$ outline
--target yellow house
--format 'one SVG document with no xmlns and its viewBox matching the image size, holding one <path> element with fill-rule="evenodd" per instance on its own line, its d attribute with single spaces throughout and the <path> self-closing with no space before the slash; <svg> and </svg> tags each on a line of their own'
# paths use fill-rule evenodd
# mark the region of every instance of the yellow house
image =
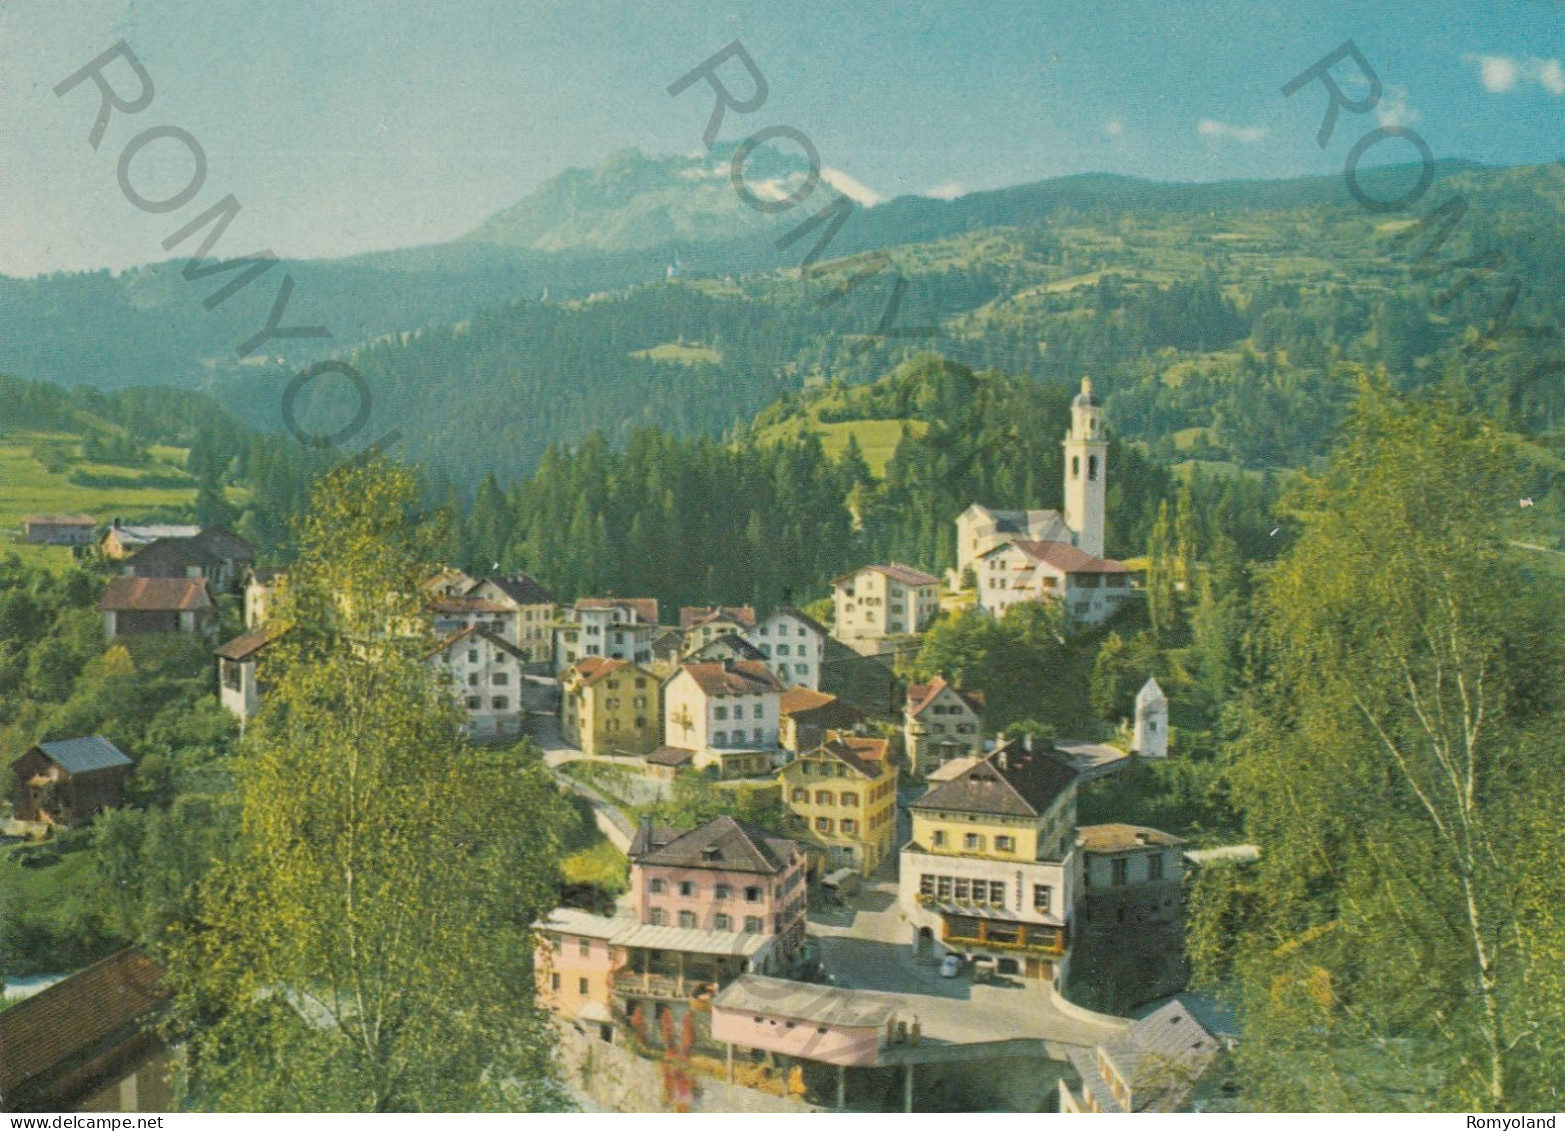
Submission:
<svg viewBox="0 0 1565 1131">
<path fill-rule="evenodd" d="M 659 683 L 650 673 L 629 661 L 590 656 L 575 662 L 562 677 L 561 733 L 564 740 L 590 756 L 608 754 L 644 755 L 657 748 L 662 742 L 662 722 Z"/>
<path fill-rule="evenodd" d="M 832 734 L 825 743 L 784 766 L 778 775 L 784 801 L 790 810 L 789 831 L 815 847 L 829 869 L 849 867 L 869 876 L 892 853 L 895 839 L 897 770 L 888 757 L 889 741 Z"/>
<path fill-rule="evenodd" d="M 914 941 L 920 955 L 931 956 L 937 943 L 946 950 L 996 958 L 999 971 L 1049 980 L 1062 987 L 1067 975 L 1071 924 L 1081 861 L 1076 850 L 1076 772 L 1067 762 L 1028 741 L 1014 741 L 985 756 L 954 759 L 930 774 L 930 790 L 910 807 L 911 837 L 900 853 L 899 901 L 915 934 Z"/>
</svg>

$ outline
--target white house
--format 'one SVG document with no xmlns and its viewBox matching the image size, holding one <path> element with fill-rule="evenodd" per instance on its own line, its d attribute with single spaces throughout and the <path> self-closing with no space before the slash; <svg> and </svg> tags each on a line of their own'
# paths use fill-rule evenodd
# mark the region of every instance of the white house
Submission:
<svg viewBox="0 0 1565 1131">
<path fill-rule="evenodd" d="M 470 736 L 480 740 L 520 735 L 522 718 L 521 689 L 525 661 L 519 648 L 497 635 L 483 628 L 470 627 L 461 630 L 442 641 L 429 655 L 428 662 L 447 673 L 453 693 L 463 708 L 467 719 L 466 729 Z"/>
<path fill-rule="evenodd" d="M 956 758 L 981 754 L 983 750 L 982 712 L 984 701 L 981 693 L 960 691 L 937 675 L 930 683 L 909 685 L 904 711 L 904 740 L 909 765 L 918 774 L 925 775 L 942 764 Z"/>
<path fill-rule="evenodd" d="M 794 607 L 784 604 L 745 632 L 745 638 L 759 649 L 784 687 L 804 687 L 819 691 L 822 664 L 829 630 Z"/>
<path fill-rule="evenodd" d="M 565 612 L 563 622 L 556 625 L 554 631 L 554 664 L 556 672 L 562 672 L 579 659 L 588 656 L 600 656 L 644 665 L 653 662 L 652 640 L 658 629 L 658 601 L 650 598 L 581 598 Z"/>
<path fill-rule="evenodd" d="M 779 746 L 780 699 L 784 687 L 763 661 L 685 663 L 664 686 L 664 745 L 695 751 L 695 766 L 720 765 L 724 777 L 767 771 Z"/>
<path fill-rule="evenodd" d="M 957 576 L 959 584 L 962 574 L 984 554 L 1002 543 L 1016 539 L 1032 541 L 1072 541 L 1073 535 L 1059 511 L 1051 509 L 1017 510 L 993 510 L 980 504 L 972 504 L 957 519 Z"/>
<path fill-rule="evenodd" d="M 1169 705 L 1166 696 L 1154 678 L 1149 678 L 1136 697 L 1132 750 L 1143 757 L 1167 757 L 1169 736 L 1168 715 Z"/>
<path fill-rule="evenodd" d="M 505 609 L 507 614 L 503 637 L 520 650 L 526 663 L 538 669 L 545 669 L 551 663 L 556 605 L 554 598 L 534 579 L 523 573 L 481 579 L 472 586 L 466 596 Z"/>
<path fill-rule="evenodd" d="M 939 579 L 909 566 L 894 563 L 887 565 L 870 565 L 833 581 L 835 622 L 832 634 L 840 641 L 861 652 L 885 638 L 922 632 L 939 613 Z"/>
<path fill-rule="evenodd" d="M 977 565 L 979 607 L 998 619 L 1011 607 L 1022 602 L 1063 599 L 1068 617 L 1077 623 L 1098 623 L 1112 615 L 1123 602 L 1136 594 L 1131 571 L 1121 563 L 1096 557 L 1066 542 L 1005 542 L 981 556 Z"/>
<path fill-rule="evenodd" d="M 755 626 L 756 620 L 754 609 L 748 606 L 681 607 L 679 616 L 680 630 L 684 634 L 683 651 L 687 655 L 725 635 L 742 635 Z"/>
</svg>

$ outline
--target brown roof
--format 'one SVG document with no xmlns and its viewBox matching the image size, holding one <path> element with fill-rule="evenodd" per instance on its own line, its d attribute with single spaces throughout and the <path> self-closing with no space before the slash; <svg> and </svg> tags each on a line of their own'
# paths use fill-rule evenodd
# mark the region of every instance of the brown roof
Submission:
<svg viewBox="0 0 1565 1131">
<path fill-rule="evenodd" d="M 953 778 L 933 786 L 912 808 L 1027 817 L 1041 816 L 1076 779 L 1076 770 L 1056 756 L 1041 749 L 1028 751 L 1022 741 L 1018 740 L 1001 747 Z"/>
<path fill-rule="evenodd" d="M 626 660 L 594 656 L 586 656 L 576 661 L 572 668 L 580 674 L 583 687 L 593 685 L 606 676 L 618 670 L 635 667 L 632 663 Z"/>
<path fill-rule="evenodd" d="M 864 777 L 877 780 L 889 771 L 884 759 L 884 748 L 890 745 L 885 740 L 857 739 L 840 736 L 833 736 L 820 746 L 814 753 L 834 758 Z M 882 748 L 878 756 L 872 756 L 862 747 L 865 742 L 881 744 Z"/>
<path fill-rule="evenodd" d="M 782 684 L 765 663 L 758 661 L 738 661 L 733 663 L 693 662 L 682 665 L 682 670 L 690 674 L 700 688 L 708 695 L 751 695 L 783 691 Z"/>
<path fill-rule="evenodd" d="M 447 650 L 459 641 L 469 636 L 480 637 L 509 653 L 514 657 L 525 660 L 525 655 L 519 648 L 484 627 L 473 625 L 456 631 L 439 642 L 425 656 L 431 657 Z"/>
<path fill-rule="evenodd" d="M 101 608 L 105 611 L 189 611 L 209 608 L 213 605 L 203 580 L 188 578 L 140 578 L 123 576 L 114 578 L 109 583 L 102 598 Z"/>
<path fill-rule="evenodd" d="M 436 598 L 428 603 L 430 611 L 455 614 L 474 613 L 500 614 L 510 611 L 504 606 L 479 598 L 464 597 L 450 598 Z"/>
<path fill-rule="evenodd" d="M 833 585 L 852 579 L 865 570 L 874 570 L 904 584 L 916 586 L 939 585 L 938 578 L 913 567 L 894 562 L 889 564 L 878 564 L 866 566 L 834 579 Z"/>
<path fill-rule="evenodd" d="M 624 608 L 633 612 L 638 623 L 657 625 L 659 615 L 658 601 L 654 598 L 580 598 L 575 603 L 576 609 L 597 609 Z"/>
<path fill-rule="evenodd" d="M 885 761 L 890 753 L 891 743 L 890 739 L 865 736 L 835 734 L 834 738 L 856 753 L 862 759 L 880 761 Z"/>
<path fill-rule="evenodd" d="M 981 714 L 985 703 L 985 698 L 982 692 L 960 690 L 951 685 L 941 676 L 937 676 L 927 684 L 914 684 L 909 686 L 907 696 L 907 713 L 916 718 L 944 689 L 949 688 L 976 714 Z"/>
<path fill-rule="evenodd" d="M 510 599 L 520 605 L 554 604 L 554 597 L 534 579 L 525 574 L 510 575 L 485 578 L 484 581 L 498 588 Z"/>
<path fill-rule="evenodd" d="M 639 827 L 628 853 L 633 863 L 644 865 L 701 868 L 773 875 L 785 869 L 801 852 L 796 843 L 723 814 L 688 832 L 647 824 Z"/>
<path fill-rule="evenodd" d="M 29 1085 L 43 1084 L 59 1066 L 146 1021 L 160 1008 L 167 996 L 163 968 L 139 950 L 129 948 L 72 975 L 17 1004 L 0 1011 L 0 1095 L 12 1100 Z"/>
<path fill-rule="evenodd" d="M 782 715 L 800 716 L 842 703 L 836 696 L 797 685 L 782 692 L 779 702 L 779 710 Z"/>
<path fill-rule="evenodd" d="M 684 607 L 680 609 L 680 628 L 685 631 L 719 619 L 729 619 L 746 628 L 755 627 L 756 619 L 754 609 L 749 606 L 720 606 L 704 606 Z"/>
<path fill-rule="evenodd" d="M 1079 841 L 1088 852 L 1107 854 L 1129 851 L 1147 847 L 1175 847 L 1186 843 L 1182 839 L 1152 828 L 1119 823 L 1077 827 Z"/>
<path fill-rule="evenodd" d="M 277 625 L 264 628 L 251 630 L 224 643 L 214 650 L 214 654 L 221 658 L 236 661 L 243 661 L 259 651 L 282 635 L 285 630 Z"/>
<path fill-rule="evenodd" d="M 662 746 L 644 757 L 644 761 L 649 764 L 655 765 L 677 767 L 685 765 L 693 759 L 695 752 L 691 749 L 668 746 Z"/>
<path fill-rule="evenodd" d="M 1067 543 L 1061 542 L 1035 542 L 1023 540 L 1017 540 L 1007 544 L 1016 548 L 1038 561 L 1043 562 L 1067 574 L 1098 574 L 1127 573 L 1132 572 L 1119 561 L 1099 558 Z"/>
</svg>

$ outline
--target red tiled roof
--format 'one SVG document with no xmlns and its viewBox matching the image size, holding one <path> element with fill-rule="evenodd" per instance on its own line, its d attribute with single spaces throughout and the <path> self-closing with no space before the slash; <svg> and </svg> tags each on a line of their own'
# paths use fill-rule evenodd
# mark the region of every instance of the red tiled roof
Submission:
<svg viewBox="0 0 1565 1131">
<path fill-rule="evenodd" d="M 114 578 L 109 582 L 101 602 L 103 611 L 191 611 L 212 607 L 212 603 L 202 579 L 180 578 L 140 578 L 123 576 Z"/>
<path fill-rule="evenodd" d="M 168 996 L 162 967 L 139 950 L 129 948 L 72 975 L 17 1004 L 0 1011 L 0 1095 L 12 1097 L 30 1082 L 39 1081 L 59 1066 L 150 1017 Z"/>
<path fill-rule="evenodd" d="M 1119 561 L 1099 558 L 1067 543 L 1061 542 L 1036 542 L 1019 540 L 1008 543 L 1038 561 L 1043 562 L 1067 574 L 1096 574 L 1129 573 L 1129 569 Z"/>
<path fill-rule="evenodd" d="M 849 580 L 867 570 L 879 572 L 906 585 L 916 586 L 939 585 L 938 578 L 913 567 L 898 563 L 867 565 L 833 580 L 833 585 Z"/>
<path fill-rule="evenodd" d="M 780 714 L 791 715 L 804 713 L 826 707 L 839 702 L 836 696 L 799 686 L 783 691 L 779 704 Z"/>
<path fill-rule="evenodd" d="M 965 691 L 954 688 L 942 677 L 937 675 L 929 684 L 911 684 L 908 689 L 906 710 L 913 717 L 917 717 L 942 691 L 949 687 L 975 714 L 981 713 L 985 702 L 983 693 L 976 691 Z"/>
<path fill-rule="evenodd" d="M 709 695 L 749 695 L 783 691 L 782 684 L 765 663 L 758 661 L 739 661 L 734 663 L 696 662 L 683 664 L 682 670 L 690 674 L 700 688 Z"/>
</svg>

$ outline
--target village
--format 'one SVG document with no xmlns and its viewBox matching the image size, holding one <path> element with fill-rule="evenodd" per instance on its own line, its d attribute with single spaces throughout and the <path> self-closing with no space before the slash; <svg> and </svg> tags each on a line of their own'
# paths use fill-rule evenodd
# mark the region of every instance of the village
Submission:
<svg viewBox="0 0 1565 1131">
<path fill-rule="evenodd" d="M 1084 379 L 1065 439 L 1064 510 L 1002 511 L 975 502 L 955 520 L 958 564 L 944 579 L 897 561 L 864 565 L 832 582 L 830 627 L 788 602 L 762 613 L 748 606 L 685 607 L 667 619 L 655 599 L 605 595 L 562 604 L 528 575 L 474 576 L 448 567 L 427 579 L 419 596 L 437 642 L 426 661 L 449 685 L 475 743 L 536 742 L 558 783 L 585 800 L 601 833 L 628 862 L 628 888 L 617 900 L 570 899 L 535 927 L 536 1000 L 556 1016 L 578 1091 L 602 1107 L 639 1102 L 614 1090 L 656 1068 L 667 1102 L 711 1110 L 921 1110 L 943 1093 L 998 1110 L 1124 1111 L 1209 1109 L 1225 1101 L 1214 1066 L 1232 1049 L 1236 1028 L 1206 1001 L 1183 993 L 1182 914 L 1187 873 L 1203 859 L 1174 834 L 1128 823 L 1078 823 L 1078 788 L 1141 761 L 1174 758 L 1167 696 L 1150 673 L 1117 734 L 1076 738 L 998 732 L 985 724 L 985 688 L 899 678 L 898 665 L 941 613 L 976 608 L 996 618 L 1020 602 L 1058 602 L 1067 626 L 1098 625 L 1144 594 L 1138 570 L 1102 556 L 1109 469 L 1100 405 Z M 267 650 L 288 631 L 275 614 L 287 572 L 256 566 L 250 545 L 224 527 L 135 526 L 114 522 L 100 548 L 120 568 L 101 599 L 105 638 L 152 634 L 213 635 L 217 593 L 242 593 L 245 631 L 214 647 L 219 701 L 244 726 L 265 703 Z M 39 743 L 12 764 L 13 824 L 34 835 L 84 823 L 121 802 L 132 759 L 100 735 Z M 781 804 L 783 827 L 767 829 L 725 814 L 687 828 L 632 814 L 690 781 Z M 1072 1001 L 1084 959 L 1096 952 L 1143 971 L 1140 1008 L 1122 1017 Z M 73 545 L 97 538 L 89 519 L 37 517 L 28 537 Z"/>
</svg>

